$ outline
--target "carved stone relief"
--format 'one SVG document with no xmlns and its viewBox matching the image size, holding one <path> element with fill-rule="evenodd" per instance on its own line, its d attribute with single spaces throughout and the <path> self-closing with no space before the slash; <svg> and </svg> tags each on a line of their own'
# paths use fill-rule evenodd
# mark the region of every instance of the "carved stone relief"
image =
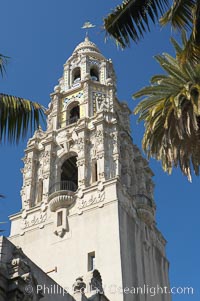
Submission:
<svg viewBox="0 0 200 301">
<path fill-rule="evenodd" d="M 81 137 L 77 139 L 77 149 L 79 157 L 82 157 L 84 154 L 84 146 L 85 142 L 83 137 Z"/>
<path fill-rule="evenodd" d="M 83 194 L 82 191 L 78 194 L 79 197 L 77 198 L 78 208 L 81 209 L 88 207 L 92 205 L 98 204 L 98 207 L 102 207 L 105 199 L 105 194 L 104 187 L 101 181 L 98 185 L 97 191 L 96 189 L 88 198 L 88 196 Z"/>
<path fill-rule="evenodd" d="M 42 203 L 39 211 L 38 211 L 34 213 L 28 213 L 26 209 L 23 210 L 22 214 L 21 229 L 24 230 L 33 226 L 39 225 L 39 226 L 41 229 L 44 225 L 44 223 L 47 219 L 47 206 L 43 203 Z"/>
<path fill-rule="evenodd" d="M 24 160 L 23 158 L 24 164 L 24 168 L 22 170 L 23 175 L 24 173 L 25 178 L 30 178 L 32 174 L 32 158 L 31 158 L 26 155 L 25 156 Z"/>
<path fill-rule="evenodd" d="M 111 132 L 110 137 L 112 142 L 113 150 L 113 154 L 119 153 L 119 144 L 118 133 L 116 132 L 112 133 Z"/>
<path fill-rule="evenodd" d="M 102 192 L 97 192 L 91 195 L 92 196 L 88 199 L 82 199 L 79 201 L 78 208 L 81 209 L 88 207 L 92 205 L 102 203 L 105 199 L 105 193 L 104 191 Z"/>
<path fill-rule="evenodd" d="M 97 152 L 103 150 L 103 130 L 98 130 L 95 132 L 95 136 L 93 142 L 94 140 L 94 146 L 93 153 L 95 150 L 95 157 L 97 153 Z"/>
<path fill-rule="evenodd" d="M 94 114 L 99 111 L 103 110 L 108 111 L 109 109 L 109 100 L 105 93 L 99 92 L 93 92 L 92 96 L 93 102 L 93 112 Z"/>
</svg>

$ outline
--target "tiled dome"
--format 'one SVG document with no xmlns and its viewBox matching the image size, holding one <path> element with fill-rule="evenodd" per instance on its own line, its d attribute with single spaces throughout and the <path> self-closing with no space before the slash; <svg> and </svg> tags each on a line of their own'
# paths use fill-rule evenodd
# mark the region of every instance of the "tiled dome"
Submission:
<svg viewBox="0 0 200 301">
<path fill-rule="evenodd" d="M 95 52 L 100 53 L 100 52 L 95 43 L 91 42 L 88 37 L 87 35 L 84 41 L 85 42 L 82 42 L 75 48 L 74 53 L 78 52 L 77 53 L 91 52 Z"/>
</svg>

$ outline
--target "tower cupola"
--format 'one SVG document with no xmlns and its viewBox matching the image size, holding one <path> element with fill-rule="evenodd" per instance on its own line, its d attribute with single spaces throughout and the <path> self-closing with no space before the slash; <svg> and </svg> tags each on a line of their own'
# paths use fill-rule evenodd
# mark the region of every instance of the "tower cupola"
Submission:
<svg viewBox="0 0 200 301">
<path fill-rule="evenodd" d="M 94 43 L 90 41 L 88 36 L 86 36 L 84 41 L 79 44 L 78 45 L 75 49 L 73 53 L 73 54 L 94 53 L 92 54 L 97 53 L 103 58 L 103 56 L 98 48 L 95 43 Z"/>
</svg>

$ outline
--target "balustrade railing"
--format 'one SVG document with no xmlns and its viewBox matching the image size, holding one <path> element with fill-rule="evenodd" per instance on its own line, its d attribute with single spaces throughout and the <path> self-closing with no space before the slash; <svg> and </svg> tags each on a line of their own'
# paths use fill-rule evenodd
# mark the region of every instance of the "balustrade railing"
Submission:
<svg viewBox="0 0 200 301">
<path fill-rule="evenodd" d="M 70 181 L 59 181 L 61 182 L 57 182 L 50 187 L 49 194 L 50 195 L 55 192 L 60 191 L 70 191 L 75 192 L 77 190 L 77 186 L 74 182 Z"/>
<path fill-rule="evenodd" d="M 59 123 L 59 127 L 64 127 L 74 123 L 76 123 L 79 118 L 78 116 L 73 116 L 75 117 L 72 117 L 67 120 L 63 121 Z"/>
</svg>

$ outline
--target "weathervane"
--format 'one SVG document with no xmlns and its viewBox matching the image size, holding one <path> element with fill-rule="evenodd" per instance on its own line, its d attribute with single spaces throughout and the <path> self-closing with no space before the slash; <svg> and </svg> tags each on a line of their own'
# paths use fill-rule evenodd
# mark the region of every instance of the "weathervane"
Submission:
<svg viewBox="0 0 200 301">
<path fill-rule="evenodd" d="M 90 29 L 96 27 L 96 25 L 94 25 L 90 22 L 88 21 L 86 22 L 85 22 L 81 28 L 84 29 L 86 29 L 86 38 L 88 35 L 88 29 Z"/>
</svg>

